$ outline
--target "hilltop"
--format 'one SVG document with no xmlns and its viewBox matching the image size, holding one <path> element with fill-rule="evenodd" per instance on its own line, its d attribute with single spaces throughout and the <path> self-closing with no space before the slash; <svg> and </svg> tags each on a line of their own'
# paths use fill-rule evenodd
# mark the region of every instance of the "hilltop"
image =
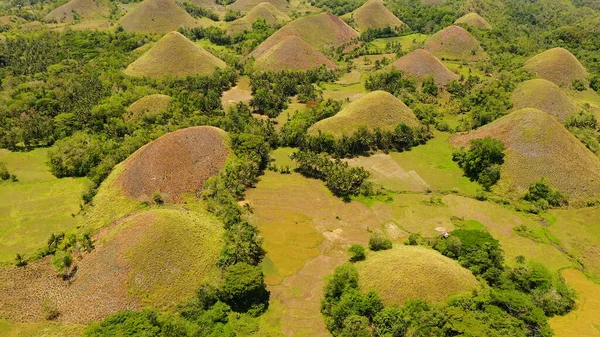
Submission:
<svg viewBox="0 0 600 337">
<path fill-rule="evenodd" d="M 235 35 L 252 29 L 252 24 L 259 19 L 263 18 L 268 25 L 278 25 L 291 20 L 291 18 L 284 12 L 267 2 L 263 2 L 250 10 L 245 16 L 230 23 L 227 29 L 230 34 Z"/>
<path fill-rule="evenodd" d="M 401 101 L 389 93 L 384 91 L 374 91 L 350 103 L 334 116 L 320 121 L 313 125 L 308 131 L 311 134 L 317 134 L 319 131 L 337 136 L 345 134 L 349 135 L 356 131 L 359 126 L 365 126 L 369 129 L 372 130 L 378 127 L 384 130 L 390 130 L 395 128 L 397 124 L 404 123 L 411 127 L 419 126 L 420 123 L 414 114 L 412 110 Z"/>
<path fill-rule="evenodd" d="M 323 65 L 330 69 L 336 68 L 336 65 L 323 54 L 302 39 L 296 36 L 288 36 L 261 55 L 256 61 L 256 65 L 258 69 L 265 71 L 300 70 L 304 70 L 313 69 Z"/>
<path fill-rule="evenodd" d="M 219 59 L 177 32 L 170 32 L 162 38 L 148 51 L 127 67 L 124 71 L 126 75 L 137 77 L 185 76 L 198 75 L 210 75 L 218 68 L 225 68 L 226 64 Z"/>
<path fill-rule="evenodd" d="M 543 52 L 529 59 L 525 64 L 525 68 L 536 76 L 555 83 L 560 86 L 571 86 L 574 80 L 587 81 L 588 73 L 586 69 L 572 53 L 563 48 L 554 48 Z"/>
<path fill-rule="evenodd" d="M 128 113 L 126 117 L 129 120 L 135 120 L 140 118 L 144 116 L 151 116 L 156 114 L 166 109 L 171 101 L 171 97 L 167 95 L 159 94 L 154 94 L 143 97 L 132 104 L 128 108 Z"/>
<path fill-rule="evenodd" d="M 163 136 L 141 148 L 123 162 L 123 170 L 116 182 L 128 196 L 141 201 L 152 201 L 154 193 L 159 193 L 165 202 L 179 202 L 183 193 L 195 193 L 202 188 L 205 180 L 218 172 L 224 165 L 230 153 L 228 146 L 225 132 L 217 128 L 206 126 L 201 126 L 179 130 Z"/>
<path fill-rule="evenodd" d="M 544 111 L 556 119 L 562 124 L 570 117 L 577 112 L 577 106 L 557 85 L 549 81 L 542 79 L 533 79 L 519 84 L 513 93 L 511 99 L 513 103 L 513 109 L 518 110 L 524 108 L 532 108 Z"/>
<path fill-rule="evenodd" d="M 173 0 L 145 0 L 136 7 L 120 19 L 119 24 L 126 31 L 143 33 L 162 34 L 176 30 L 180 27 L 186 27 L 188 28 L 197 26 L 197 21 Z"/>
<path fill-rule="evenodd" d="M 330 47 L 339 47 L 350 42 L 355 38 L 358 37 L 358 33 L 335 15 L 328 13 L 323 13 L 304 17 L 295 20 L 280 29 L 256 48 L 250 55 L 257 58 L 282 41 L 289 36 L 297 36 L 310 44 L 314 47 L 320 50 Z"/>
<path fill-rule="evenodd" d="M 87 18 L 95 16 L 108 16 L 110 12 L 108 5 L 103 0 L 72 0 L 53 10 L 43 18 L 47 21 L 53 20 L 60 21 L 73 21 L 76 15 L 81 18 Z"/>
<path fill-rule="evenodd" d="M 288 8 L 288 1 L 284 0 L 238 0 L 227 7 L 231 9 L 238 10 L 244 12 L 249 11 L 254 8 L 258 5 L 262 3 L 268 3 L 270 4 L 279 10 L 284 11 Z"/>
<path fill-rule="evenodd" d="M 504 142 L 506 150 L 505 162 L 502 166 L 502 174 L 499 187 L 503 190 L 516 192 L 521 197 L 525 190 L 534 182 L 538 181 L 542 178 L 546 178 L 549 184 L 570 197 L 571 201 L 579 202 L 600 196 L 600 159 L 589 150 L 557 121 L 548 114 L 539 110 L 527 108 L 516 111 L 480 128 L 465 134 L 456 135 L 451 138 L 451 142 L 459 146 L 468 146 L 470 140 L 490 137 L 498 139 Z"/>
<path fill-rule="evenodd" d="M 459 25 L 464 25 L 473 27 L 482 30 L 487 30 L 492 29 L 492 26 L 482 17 L 478 14 L 474 12 L 471 12 L 461 17 L 454 22 L 454 24 Z"/>
<path fill-rule="evenodd" d="M 410 52 L 391 64 L 391 67 L 401 70 L 414 77 L 420 79 L 433 74 L 434 81 L 439 85 L 445 85 L 454 80 L 458 80 L 460 77 L 451 71 L 434 55 L 428 51 L 423 49 L 417 49 L 417 50 Z"/>
<path fill-rule="evenodd" d="M 389 27 L 395 29 L 405 26 L 405 23 L 396 17 L 390 10 L 386 8 L 382 0 L 368 0 L 366 3 L 351 13 L 344 15 L 343 19 L 349 19 L 353 20 L 358 30 L 362 32 L 371 29 L 381 29 Z"/>
<path fill-rule="evenodd" d="M 366 260 L 356 264 L 359 274 L 359 286 L 362 292 L 366 292 L 372 289 L 376 290 L 386 304 L 391 305 L 396 303 L 401 305 L 408 300 L 418 299 L 430 302 L 442 301 L 452 295 L 464 292 L 469 292 L 478 287 L 479 283 L 470 271 L 462 267 L 455 261 L 434 250 L 420 246 L 410 246 L 398 245 L 392 249 L 371 253 Z"/>
<path fill-rule="evenodd" d="M 479 43 L 470 33 L 460 26 L 453 25 L 442 30 L 433 35 L 425 42 L 424 49 L 429 51 L 442 60 L 476 61 L 487 57 Z"/>
</svg>

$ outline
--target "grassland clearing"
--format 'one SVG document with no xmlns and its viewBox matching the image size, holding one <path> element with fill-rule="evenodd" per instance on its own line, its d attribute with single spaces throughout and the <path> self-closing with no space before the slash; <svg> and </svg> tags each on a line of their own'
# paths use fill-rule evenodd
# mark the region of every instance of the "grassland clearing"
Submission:
<svg viewBox="0 0 600 337">
<path fill-rule="evenodd" d="M 368 170 L 371 174 L 369 180 L 381 185 L 388 189 L 399 191 L 423 192 L 430 186 L 414 171 L 406 171 L 388 154 L 379 153 L 368 157 L 359 157 L 345 160 L 352 166 L 359 166 Z"/>
<path fill-rule="evenodd" d="M 560 86 L 570 87 L 574 80 L 587 81 L 588 73 L 585 68 L 574 55 L 564 48 L 554 48 L 543 52 L 527 60 L 524 67 L 536 76 L 555 83 Z"/>
<path fill-rule="evenodd" d="M 68 324 L 47 321 L 43 322 L 27 323 L 17 323 L 2 319 L 0 319 L 0 332 L 6 337 L 80 337 L 86 327 L 85 325 L 72 324 Z"/>
<path fill-rule="evenodd" d="M 379 38 L 372 41 L 373 44 L 378 48 L 385 48 L 386 44 L 391 42 L 400 43 L 402 46 L 403 51 L 411 51 L 417 49 L 422 46 L 429 36 L 429 35 L 418 33 L 411 34 L 397 37 L 383 38 Z"/>
<path fill-rule="evenodd" d="M 0 150 L 0 162 L 5 162 L 9 171 L 17 176 L 18 182 L 0 182 L 0 264 L 12 264 L 17 253 L 25 254 L 28 258 L 38 249 L 45 245 L 49 234 L 63 231 L 67 232 L 75 229 L 78 223 L 81 199 L 81 195 L 90 183 L 87 178 L 66 178 L 58 179 L 49 172 L 45 164 L 47 148 L 39 148 L 28 152 L 10 152 L 6 150 Z"/>
<path fill-rule="evenodd" d="M 248 104 L 252 98 L 252 93 L 250 85 L 250 79 L 246 76 L 241 76 L 236 85 L 227 91 L 223 92 L 221 99 L 221 103 L 226 112 L 229 107 L 234 106 L 238 103 L 242 102 L 243 103 Z"/>
</svg>

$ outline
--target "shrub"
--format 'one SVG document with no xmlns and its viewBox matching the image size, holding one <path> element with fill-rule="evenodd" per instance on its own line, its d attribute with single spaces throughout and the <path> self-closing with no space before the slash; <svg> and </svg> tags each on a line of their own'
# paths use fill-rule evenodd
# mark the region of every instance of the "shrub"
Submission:
<svg viewBox="0 0 600 337">
<path fill-rule="evenodd" d="M 356 262 L 364 260 L 366 257 L 365 253 L 365 249 L 363 246 L 354 244 L 348 250 L 351 255 L 350 259 L 350 262 Z"/>
<path fill-rule="evenodd" d="M 58 318 L 60 314 L 60 313 L 55 303 L 50 300 L 51 299 L 47 299 L 43 301 L 42 306 L 42 311 L 46 320 L 54 320 Z"/>
<path fill-rule="evenodd" d="M 22 267 L 26 266 L 28 262 L 24 257 L 24 256 L 18 253 L 17 252 L 15 259 L 15 265 L 18 267 Z"/>
<path fill-rule="evenodd" d="M 453 161 L 457 162 L 459 166 L 463 169 L 465 176 L 469 177 L 471 181 L 477 181 L 487 190 L 499 180 L 500 176 L 500 166 L 504 161 L 504 144 L 499 140 L 488 137 L 481 139 L 475 139 L 471 141 L 469 150 L 461 149 L 453 153 Z"/>
<path fill-rule="evenodd" d="M 537 205 L 542 209 L 547 209 L 548 207 L 546 205 L 557 207 L 563 206 L 568 204 L 567 198 L 555 189 L 553 189 L 543 177 L 541 180 L 530 185 L 524 197 L 525 200 L 533 202 Z"/>
<path fill-rule="evenodd" d="M 392 248 L 392 244 L 391 240 L 387 239 L 383 236 L 379 234 L 375 234 L 370 237 L 369 242 L 369 249 L 373 251 L 387 250 Z"/>
</svg>

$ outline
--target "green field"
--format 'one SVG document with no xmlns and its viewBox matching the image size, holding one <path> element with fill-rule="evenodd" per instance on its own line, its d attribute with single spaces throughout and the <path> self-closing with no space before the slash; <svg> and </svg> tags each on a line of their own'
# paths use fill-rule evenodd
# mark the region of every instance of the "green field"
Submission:
<svg viewBox="0 0 600 337">
<path fill-rule="evenodd" d="M 373 41 L 374 45 L 379 48 L 385 48 L 386 44 L 390 42 L 398 42 L 402 44 L 403 50 L 405 52 L 411 51 L 413 47 L 417 44 L 421 44 L 425 42 L 429 35 L 418 33 L 397 37 L 385 38 L 380 38 Z"/>
<path fill-rule="evenodd" d="M 67 232 L 76 228 L 79 218 L 78 214 L 80 209 L 81 195 L 90 182 L 87 178 L 66 178 L 58 179 L 49 172 L 45 164 L 47 149 L 41 148 L 28 152 L 10 152 L 6 150 L 0 150 L 0 162 L 5 162 L 9 171 L 17 176 L 19 182 L 0 182 L 0 264 L 11 264 L 14 260 L 16 253 L 24 254 L 28 257 L 32 256 L 35 251 L 43 246 L 51 233 Z"/>
<path fill-rule="evenodd" d="M 0 331 L 4 337 L 80 337 L 86 326 L 77 324 L 52 322 L 46 321 L 42 322 L 22 323 L 17 323 L 2 319 L 0 319 Z"/>
</svg>

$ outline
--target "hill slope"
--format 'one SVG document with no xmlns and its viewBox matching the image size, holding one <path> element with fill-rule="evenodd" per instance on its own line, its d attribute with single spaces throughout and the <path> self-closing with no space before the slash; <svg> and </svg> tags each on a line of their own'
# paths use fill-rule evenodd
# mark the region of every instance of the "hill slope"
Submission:
<svg viewBox="0 0 600 337">
<path fill-rule="evenodd" d="M 232 4 L 227 7 L 234 10 L 238 10 L 244 12 L 249 11 L 258 5 L 265 2 L 270 4 L 278 9 L 282 11 L 286 10 L 288 6 L 288 1 L 284 0 L 237 0 Z"/>
<path fill-rule="evenodd" d="M 193 27 L 197 25 L 197 21 L 173 0 L 144 0 L 142 3 L 122 17 L 119 23 L 125 31 L 144 33 L 161 34 L 167 33 L 176 30 L 180 27 Z"/>
<path fill-rule="evenodd" d="M 502 175 L 499 188 L 508 192 L 512 190 L 520 197 L 530 184 L 539 180 L 544 176 L 552 186 L 571 197 L 571 201 L 584 201 L 590 198 L 596 198 L 600 196 L 600 159 L 587 149 L 583 144 L 547 113 L 534 109 L 521 109 L 469 133 L 453 136 L 451 142 L 460 146 L 468 146 L 470 140 L 483 138 L 488 136 L 499 139 L 505 143 L 506 150 L 505 162 L 502 166 Z"/>
<path fill-rule="evenodd" d="M 476 39 L 467 31 L 464 28 L 454 25 L 442 30 L 431 36 L 425 43 L 424 48 L 432 53 L 436 56 L 441 59 L 468 61 L 475 61 L 486 58 L 487 56 Z"/>
<path fill-rule="evenodd" d="M 164 110 L 168 107 L 171 97 L 166 95 L 160 94 L 154 94 L 143 97 L 132 104 L 128 108 L 128 113 L 126 118 L 130 120 L 135 120 L 145 115 L 154 115 Z"/>
<path fill-rule="evenodd" d="M 463 16 L 455 21 L 456 26 L 457 25 L 464 25 L 473 27 L 479 29 L 483 30 L 487 30 L 492 29 L 492 26 L 482 17 L 478 14 L 474 12 L 472 12 Z"/>
<path fill-rule="evenodd" d="M 256 65 L 258 69 L 265 71 L 300 70 L 304 70 L 313 69 L 323 65 L 330 69 L 336 68 L 336 65 L 323 54 L 302 39 L 296 36 L 288 36 L 259 57 L 256 61 Z"/>
<path fill-rule="evenodd" d="M 451 71 L 433 54 L 423 49 L 417 49 L 402 57 L 391 64 L 391 67 L 404 71 L 411 76 L 421 79 L 426 76 L 433 75 L 435 82 L 440 85 L 445 85 L 454 80 L 458 80 L 460 77 Z"/>
<path fill-rule="evenodd" d="M 567 50 L 563 48 L 554 48 L 543 52 L 529 59 L 525 64 L 525 68 L 537 76 L 552 82 L 560 86 L 571 86 L 574 80 L 579 80 L 586 81 L 588 76 L 587 72 L 583 65 L 578 61 L 576 57 Z"/>
<path fill-rule="evenodd" d="M 434 250 L 419 246 L 407 246 L 399 245 L 389 250 L 371 253 L 366 260 L 356 264 L 359 272 L 359 288 L 364 292 L 375 289 L 385 303 L 389 305 L 396 304 L 403 304 L 405 301 L 419 299 L 430 302 L 441 301 L 452 295 L 463 292 L 468 292 L 478 287 L 478 281 L 469 270 L 462 267 L 455 261 L 442 255 Z"/>
<path fill-rule="evenodd" d="M 124 71 L 126 75 L 137 77 L 185 76 L 198 75 L 211 75 L 218 68 L 225 68 L 226 64 L 219 59 L 177 32 L 170 32 L 162 38 L 148 51 L 127 67 Z"/>
<path fill-rule="evenodd" d="M 317 134 L 319 131 L 337 136 L 352 134 L 360 126 L 365 126 L 371 130 L 378 127 L 384 130 L 390 130 L 395 128 L 397 124 L 404 123 L 411 127 L 421 125 L 411 109 L 407 107 L 404 103 L 389 93 L 384 91 L 374 91 L 350 103 L 338 113 L 334 116 L 320 121 L 313 125 L 308 131 L 312 134 Z"/>
<path fill-rule="evenodd" d="M 319 14 L 303 17 L 293 21 L 283 27 L 257 47 L 250 55 L 257 58 L 282 41 L 289 36 L 297 36 L 310 44 L 314 47 L 320 50 L 329 47 L 338 47 L 350 42 L 354 38 L 358 37 L 358 33 L 339 18 L 332 14 L 328 13 L 323 13 Z"/>
<path fill-rule="evenodd" d="M 344 16 L 344 18 L 352 18 L 356 24 L 356 28 L 361 32 L 370 29 L 381 29 L 389 27 L 392 28 L 399 28 L 405 26 L 405 23 L 396 17 L 390 10 L 386 8 L 382 0 L 368 0 L 366 3 L 351 13 Z"/>
<path fill-rule="evenodd" d="M 86 18 L 96 16 L 109 16 L 110 10 L 105 2 L 101 0 L 72 0 L 53 10 L 44 17 L 45 20 L 68 21 L 74 21 L 74 12 L 81 18 Z"/>
<path fill-rule="evenodd" d="M 551 115 L 561 123 L 563 123 L 571 116 L 577 112 L 577 106 L 557 85 L 549 81 L 542 79 L 533 79 L 519 84 L 513 93 L 511 99 L 513 103 L 513 109 L 518 110 L 524 108 L 534 108 L 545 112 Z"/>
<path fill-rule="evenodd" d="M 259 19 L 263 19 L 270 25 L 279 25 L 292 19 L 288 15 L 271 4 L 267 2 L 263 2 L 251 9 L 245 16 L 230 23 L 227 30 L 230 34 L 235 35 L 243 32 L 243 31 L 252 29 L 252 24 Z"/>
<path fill-rule="evenodd" d="M 122 188 L 126 195 L 141 201 L 152 201 L 154 193 L 159 193 L 165 202 L 179 202 L 183 193 L 194 193 L 201 189 L 206 179 L 217 173 L 224 165 L 230 153 L 227 143 L 225 132 L 213 127 L 201 126 L 179 130 L 163 136 L 141 148 L 123 162 L 123 171 L 115 183 Z"/>
</svg>

